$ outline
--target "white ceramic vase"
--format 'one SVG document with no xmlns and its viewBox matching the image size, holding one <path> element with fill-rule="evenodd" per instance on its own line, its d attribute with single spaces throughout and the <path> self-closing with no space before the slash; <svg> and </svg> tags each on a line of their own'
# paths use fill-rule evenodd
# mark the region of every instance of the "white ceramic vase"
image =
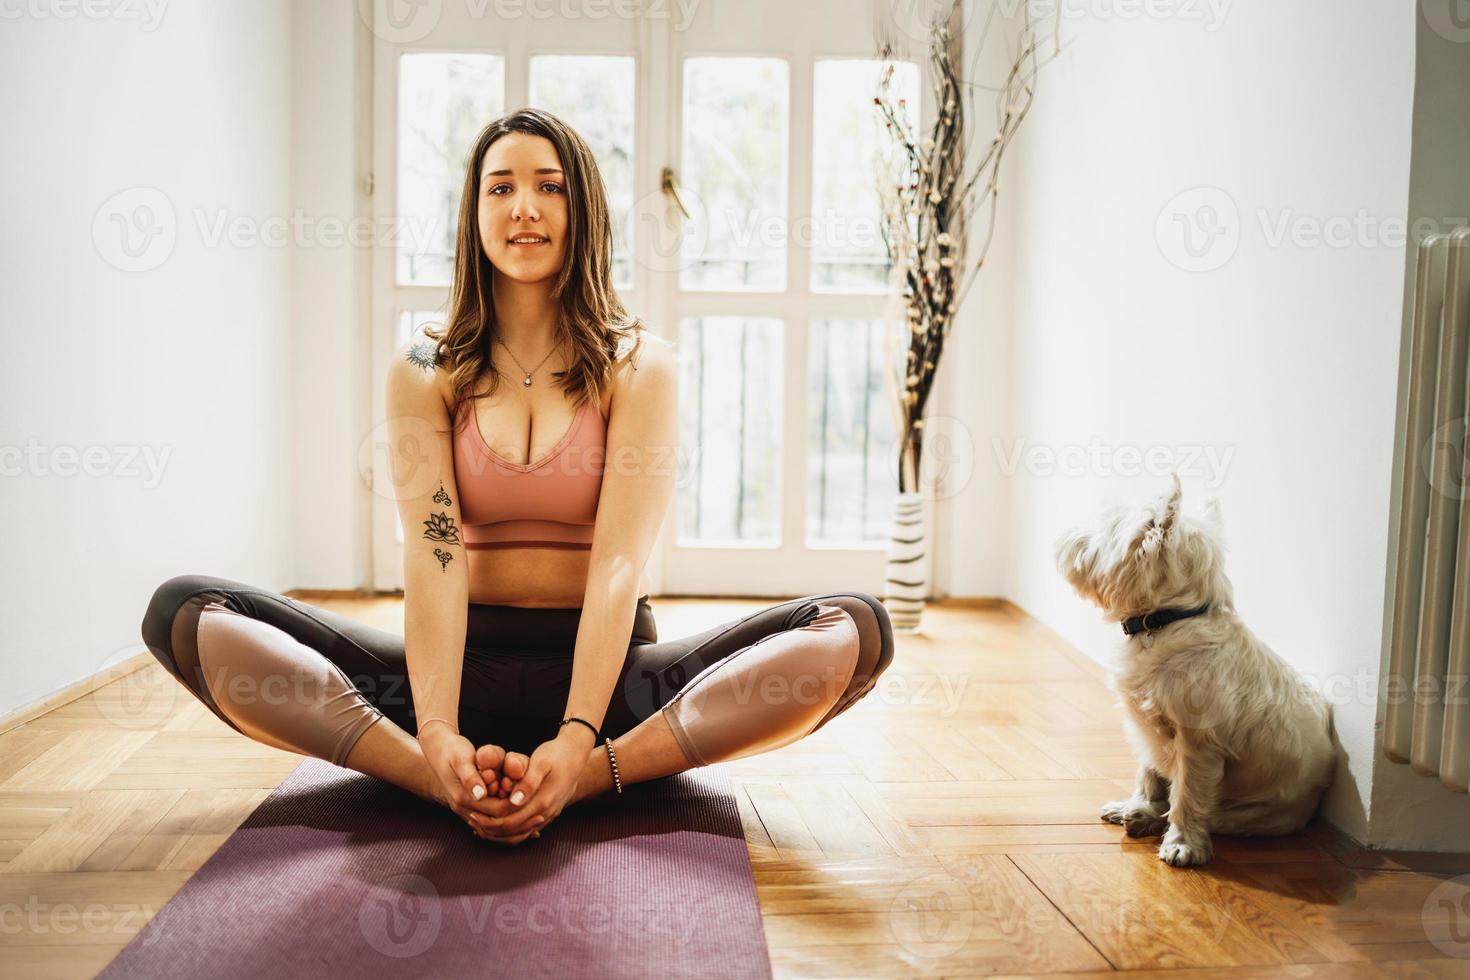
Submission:
<svg viewBox="0 0 1470 980">
<path fill-rule="evenodd" d="M 928 590 L 928 532 L 923 497 L 919 492 L 901 491 L 896 495 L 886 562 L 884 602 L 894 631 L 904 633 L 918 633 Z"/>
</svg>

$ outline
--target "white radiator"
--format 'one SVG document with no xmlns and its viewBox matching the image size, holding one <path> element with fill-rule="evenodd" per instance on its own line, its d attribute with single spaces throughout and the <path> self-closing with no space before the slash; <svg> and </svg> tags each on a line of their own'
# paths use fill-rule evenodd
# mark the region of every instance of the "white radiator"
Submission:
<svg viewBox="0 0 1470 980">
<path fill-rule="evenodd" d="M 1451 791 L 1470 792 L 1470 586 L 1470 462 L 1467 458 L 1467 421 L 1470 417 L 1466 368 L 1470 358 L 1470 228 L 1462 228 L 1449 235 L 1434 235 L 1419 246 L 1415 280 L 1404 459 L 1401 474 L 1400 526 L 1385 723 L 1385 750 L 1388 757 L 1424 775 L 1437 776 Z"/>
</svg>

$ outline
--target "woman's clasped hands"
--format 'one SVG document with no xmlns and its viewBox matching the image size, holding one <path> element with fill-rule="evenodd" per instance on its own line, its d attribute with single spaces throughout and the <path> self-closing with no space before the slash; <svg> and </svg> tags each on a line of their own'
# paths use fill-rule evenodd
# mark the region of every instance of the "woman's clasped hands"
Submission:
<svg viewBox="0 0 1470 980">
<path fill-rule="evenodd" d="M 421 731 L 418 738 L 427 761 L 439 784 L 434 795 L 467 823 L 478 836 L 497 843 L 515 845 L 537 836 L 574 798 L 582 772 L 593 745 L 593 734 L 579 726 L 564 726 L 557 737 L 538 746 L 529 759 L 525 755 L 491 744 L 475 749 L 470 741 L 448 725 L 433 725 Z"/>
<path fill-rule="evenodd" d="M 487 775 L 487 784 L 495 787 L 485 802 L 490 816 L 474 815 L 471 824 L 483 838 L 503 843 L 516 844 L 530 837 L 535 837 L 575 799 L 583 770 L 595 742 L 591 732 L 577 725 L 562 726 L 558 736 L 539 745 L 528 759 L 520 753 L 507 753 L 496 745 L 483 746 L 476 752 L 476 763 Z"/>
<path fill-rule="evenodd" d="M 423 726 L 416 736 L 431 774 L 426 795 L 449 809 L 465 821 L 477 835 L 485 837 L 479 820 L 505 815 L 507 804 L 504 798 L 518 774 L 524 774 L 529 763 L 526 757 L 518 753 L 507 754 L 497 746 L 486 746 L 477 751 L 471 742 L 447 723 Z M 535 833 L 535 829 L 515 839 L 504 839 L 503 843 L 519 843 Z"/>
</svg>

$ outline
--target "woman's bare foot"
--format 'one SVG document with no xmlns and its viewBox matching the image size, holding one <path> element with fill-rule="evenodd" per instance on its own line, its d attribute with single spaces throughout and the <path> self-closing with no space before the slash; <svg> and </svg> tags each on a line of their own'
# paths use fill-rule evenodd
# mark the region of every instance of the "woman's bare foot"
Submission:
<svg viewBox="0 0 1470 980">
<path fill-rule="evenodd" d="M 529 766 L 529 758 L 520 752 L 506 752 L 502 747 L 492 744 L 479 747 L 476 752 L 476 764 L 486 785 L 489 794 L 487 801 L 502 801 L 509 796 L 515 783 L 525 776 Z M 529 838 L 540 837 L 539 829 L 510 837 L 491 836 L 483 828 L 472 823 L 476 833 L 485 840 L 508 845 L 518 844 Z M 507 814 L 511 811 L 507 804 L 506 809 Z"/>
<path fill-rule="evenodd" d="M 655 712 L 628 732 L 612 740 L 616 755 L 621 783 L 624 787 L 646 780 L 679 773 L 691 768 L 694 764 L 685 755 L 662 712 Z M 610 759 L 605 744 L 598 744 L 590 751 L 570 804 L 615 791 Z"/>
<path fill-rule="evenodd" d="M 577 787 L 567 805 L 572 805 L 601 795 L 614 788 L 605 748 L 598 744 L 590 752 L 578 781 Z"/>
<path fill-rule="evenodd" d="M 492 744 L 479 747 L 476 753 L 476 764 L 480 770 L 490 796 L 504 798 L 509 796 L 514 783 L 525 776 L 529 765 L 529 758 L 520 752 L 506 752 L 502 747 Z"/>
<path fill-rule="evenodd" d="M 503 801 L 503 790 L 507 783 L 505 773 L 507 764 L 504 750 L 494 745 L 481 747 L 476 754 L 477 764 L 487 787 L 488 795 L 483 803 L 502 804 L 508 813 L 511 807 Z M 411 788 L 414 793 L 429 802 L 453 810 L 441 781 L 429 769 L 420 749 L 421 776 Z M 467 821 L 473 832 L 484 840 L 509 845 L 518 844 L 530 837 L 539 836 L 539 830 L 510 838 L 489 836 L 475 821 L 472 813 Z M 511 773 L 524 776 L 528 760 L 518 753 L 511 753 L 508 765 Z M 412 747 L 419 749 L 415 740 Z"/>
</svg>

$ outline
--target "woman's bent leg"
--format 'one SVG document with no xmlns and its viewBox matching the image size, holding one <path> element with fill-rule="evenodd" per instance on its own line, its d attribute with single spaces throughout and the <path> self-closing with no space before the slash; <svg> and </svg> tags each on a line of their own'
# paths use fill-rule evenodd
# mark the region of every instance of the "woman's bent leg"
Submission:
<svg viewBox="0 0 1470 980">
<path fill-rule="evenodd" d="M 252 739 L 380 776 L 423 796 L 432 789 L 418 744 L 404 729 L 414 726 L 401 638 L 266 590 L 215 577 L 190 575 L 172 578 L 157 589 L 142 623 L 143 640 L 161 663 L 224 722 Z"/>
<path fill-rule="evenodd" d="M 893 658 L 894 641 L 887 612 L 876 598 L 858 591 L 805 597 L 782 603 L 683 639 L 634 645 L 604 721 L 628 783 L 770 750 L 793 742 L 820 728 L 866 694 Z M 590 795 L 606 789 L 595 751 L 588 767 Z M 677 744 L 683 759 L 675 758 L 668 746 Z"/>
<path fill-rule="evenodd" d="M 811 618 L 798 627 L 774 633 L 709 665 L 660 710 L 686 757 L 696 767 L 784 747 L 811 732 L 850 684 L 858 664 L 859 636 L 853 617 L 838 605 L 818 604 Z"/>
<path fill-rule="evenodd" d="M 202 678 L 216 705 L 236 728 L 257 741 L 343 765 L 353 746 L 366 729 L 384 717 L 350 682 L 339 667 L 280 628 L 231 610 L 221 602 L 211 602 L 200 611 L 197 630 L 197 648 Z"/>
</svg>

